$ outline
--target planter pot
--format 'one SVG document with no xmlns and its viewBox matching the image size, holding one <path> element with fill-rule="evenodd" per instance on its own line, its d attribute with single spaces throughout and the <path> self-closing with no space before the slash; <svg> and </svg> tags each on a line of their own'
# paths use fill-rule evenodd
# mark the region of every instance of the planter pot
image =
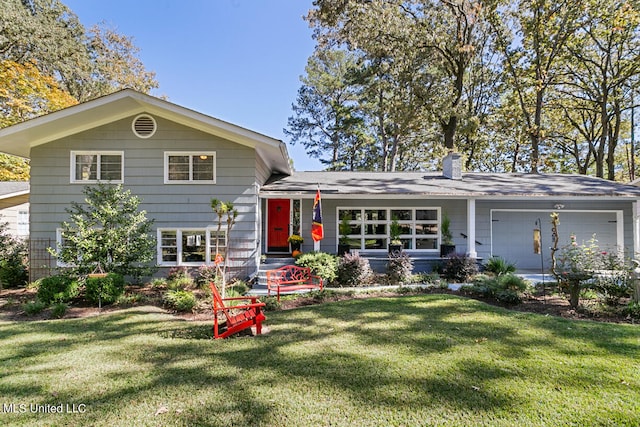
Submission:
<svg viewBox="0 0 640 427">
<path fill-rule="evenodd" d="M 440 249 L 440 256 L 442 257 L 446 257 L 455 254 L 456 247 L 455 245 L 451 245 L 441 244 Z"/>
<path fill-rule="evenodd" d="M 291 250 L 292 254 L 294 251 L 300 251 L 301 245 L 301 243 L 290 243 Z"/>
<path fill-rule="evenodd" d="M 350 245 L 348 244 L 339 244 L 338 247 L 338 251 L 337 255 L 339 256 L 343 256 L 345 254 L 350 252 Z"/>
<path fill-rule="evenodd" d="M 402 244 L 389 244 L 388 249 L 389 250 L 389 254 L 398 255 L 402 252 L 403 246 Z"/>
</svg>

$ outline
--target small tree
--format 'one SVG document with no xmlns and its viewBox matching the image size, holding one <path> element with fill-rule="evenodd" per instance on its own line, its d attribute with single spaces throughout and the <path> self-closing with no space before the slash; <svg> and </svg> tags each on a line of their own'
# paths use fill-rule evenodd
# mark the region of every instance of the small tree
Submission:
<svg viewBox="0 0 640 427">
<path fill-rule="evenodd" d="M 57 252 L 50 247 L 49 251 L 61 261 L 71 266 L 72 272 L 78 275 L 88 274 L 99 269 L 105 272 L 112 272 L 137 278 L 151 274 L 153 269 L 147 264 L 155 258 L 156 242 L 151 233 L 153 221 L 146 218 L 146 210 L 139 211 L 140 198 L 132 195 L 130 190 L 124 190 L 122 185 L 99 184 L 95 186 L 86 186 L 83 192 L 86 196 L 84 204 L 72 202 L 72 208 L 67 210 L 71 217 L 70 221 L 62 223 L 62 235 L 63 243 Z"/>
<path fill-rule="evenodd" d="M 220 283 L 222 297 L 225 298 L 226 294 L 226 280 L 227 258 L 229 251 L 229 236 L 238 214 L 232 202 L 223 202 L 217 199 L 211 199 L 211 206 L 218 219 L 218 224 L 215 243 L 216 253 L 214 261 L 216 268 L 216 283 Z M 227 241 L 226 252 L 224 256 L 219 251 L 220 233 L 223 221 L 227 223 L 226 235 Z"/>
</svg>

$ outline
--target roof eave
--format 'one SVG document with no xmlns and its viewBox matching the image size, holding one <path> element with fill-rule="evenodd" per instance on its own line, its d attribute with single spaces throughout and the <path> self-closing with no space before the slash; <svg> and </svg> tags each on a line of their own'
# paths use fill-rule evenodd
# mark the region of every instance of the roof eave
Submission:
<svg viewBox="0 0 640 427">
<path fill-rule="evenodd" d="M 282 141 L 255 132 L 146 94 L 130 89 L 121 91 L 17 124 L 0 130 L 0 152 L 29 158 L 31 148 L 119 120 L 145 112 L 201 131 L 257 150 L 262 157 L 275 169 L 290 172 L 287 154 L 282 148 Z"/>
</svg>

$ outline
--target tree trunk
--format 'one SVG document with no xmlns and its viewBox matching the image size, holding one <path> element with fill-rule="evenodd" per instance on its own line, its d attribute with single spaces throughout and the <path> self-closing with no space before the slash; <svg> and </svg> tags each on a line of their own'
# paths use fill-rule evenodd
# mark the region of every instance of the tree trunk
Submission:
<svg viewBox="0 0 640 427">
<path fill-rule="evenodd" d="M 602 82 L 601 89 L 603 97 L 600 103 L 600 112 L 601 132 L 599 145 L 597 149 L 596 166 L 596 176 L 600 178 L 604 178 L 605 148 L 607 145 L 607 141 L 609 133 L 609 121 L 607 108 L 608 100 L 607 82 L 606 80 Z"/>
<path fill-rule="evenodd" d="M 570 307 L 573 309 L 577 309 L 579 302 L 580 289 L 581 289 L 580 285 L 580 281 L 570 281 L 568 284 L 569 295 L 570 299 L 569 301 L 570 303 Z"/>
<path fill-rule="evenodd" d="M 541 132 L 542 113 L 544 94 L 544 88 L 541 87 L 536 90 L 536 103 L 535 107 L 533 128 L 529 130 L 531 145 L 531 160 L 530 165 L 531 173 L 539 173 L 539 164 L 540 160 L 539 155 L 540 150 Z"/>
<path fill-rule="evenodd" d="M 458 119 L 456 115 L 451 115 L 448 122 L 443 126 L 444 134 L 444 145 L 446 149 L 451 150 L 454 148 L 455 136 L 457 127 Z"/>
<path fill-rule="evenodd" d="M 619 101 L 616 100 L 614 108 L 614 119 L 615 121 L 613 126 L 609 125 L 610 133 L 608 140 L 608 145 L 607 164 L 608 174 L 607 179 L 615 182 L 615 152 L 617 148 L 617 144 L 619 139 L 621 118 L 621 114 L 620 108 Z"/>
</svg>

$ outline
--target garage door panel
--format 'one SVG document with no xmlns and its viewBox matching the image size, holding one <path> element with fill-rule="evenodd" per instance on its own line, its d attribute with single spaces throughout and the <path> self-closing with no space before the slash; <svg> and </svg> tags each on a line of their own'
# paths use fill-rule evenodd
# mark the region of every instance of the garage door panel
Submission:
<svg viewBox="0 0 640 427">
<path fill-rule="evenodd" d="M 503 258 L 515 264 L 518 269 L 541 269 L 541 256 L 534 253 L 533 236 L 533 231 L 536 227 L 541 229 L 542 248 L 545 270 L 550 266 L 550 249 L 552 242 L 550 212 L 500 211 L 494 211 L 492 217 L 492 254 Z M 570 243 L 570 236 L 574 233 L 579 244 L 587 243 L 595 233 L 598 245 L 603 250 L 611 250 L 616 248 L 617 236 L 616 212 L 560 212 L 559 237 L 559 248 Z M 540 226 L 536 225 L 539 219 Z"/>
</svg>

